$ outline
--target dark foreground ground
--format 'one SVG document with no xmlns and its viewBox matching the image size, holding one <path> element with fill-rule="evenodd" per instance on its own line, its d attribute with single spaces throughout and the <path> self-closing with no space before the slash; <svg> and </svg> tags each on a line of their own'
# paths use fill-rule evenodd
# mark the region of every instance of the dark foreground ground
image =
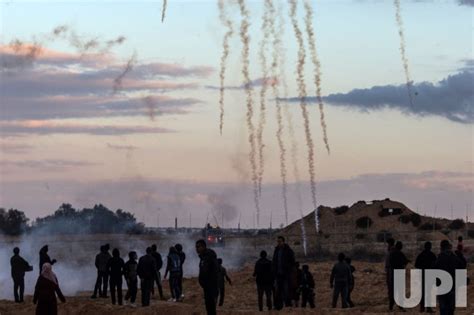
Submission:
<svg viewBox="0 0 474 315">
<path fill-rule="evenodd" d="M 316 309 L 290 308 L 280 312 L 273 311 L 272 313 L 293 314 L 388 314 L 383 265 L 379 263 L 357 262 L 353 263 L 356 268 L 356 287 L 353 293 L 353 300 L 356 304 L 356 308 L 343 310 L 330 308 L 331 298 L 331 291 L 329 287 L 329 277 L 332 264 L 328 262 L 314 263 L 309 263 L 310 269 L 314 274 L 316 283 Z M 129 315 L 136 314 L 205 314 L 202 298 L 202 294 L 196 278 L 185 279 L 184 287 L 185 293 L 185 300 L 181 303 L 175 303 L 153 300 L 151 306 L 147 308 L 124 306 L 113 306 L 109 299 L 103 299 L 93 300 L 89 299 L 91 292 L 84 292 L 72 297 L 67 297 L 67 303 L 59 305 L 59 315 L 79 314 L 88 315 L 125 314 Z M 257 313 L 257 306 L 255 282 L 252 277 L 253 266 L 247 265 L 242 270 L 229 272 L 233 282 L 232 286 L 227 285 L 225 306 L 217 310 L 219 314 L 252 314 Z M 35 308 L 29 295 L 24 304 L 18 305 L 10 301 L 0 301 L 0 315 L 13 315 L 34 314 Z M 468 289 L 468 309 L 458 309 L 455 314 L 474 314 L 474 289 L 472 283 Z M 405 314 L 420 314 L 417 308 L 409 310 Z M 474 271 L 471 267 L 468 272 L 470 277 L 474 280 Z M 165 295 L 169 294 L 168 287 L 165 283 Z M 60 279 L 60 281 L 67 281 L 67 279 Z"/>
</svg>

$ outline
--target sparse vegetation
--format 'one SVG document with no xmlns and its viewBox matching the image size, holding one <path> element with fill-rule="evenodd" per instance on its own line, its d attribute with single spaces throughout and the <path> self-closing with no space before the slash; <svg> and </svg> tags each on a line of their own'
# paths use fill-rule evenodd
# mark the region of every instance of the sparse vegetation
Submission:
<svg viewBox="0 0 474 315">
<path fill-rule="evenodd" d="M 349 207 L 346 205 L 345 205 L 338 207 L 334 208 L 334 213 L 337 215 L 341 215 L 345 213 L 349 210 Z"/>
<path fill-rule="evenodd" d="M 470 238 L 474 238 L 474 230 L 468 230 L 468 235 Z"/>
<path fill-rule="evenodd" d="M 366 216 L 362 217 L 361 217 L 356 220 L 356 226 L 359 228 L 366 228 L 370 227 L 373 223 L 372 219 L 370 217 Z"/>
<path fill-rule="evenodd" d="M 432 230 L 441 230 L 442 228 L 443 227 L 439 224 L 437 223 L 427 222 L 425 223 L 419 227 L 419 230 L 427 231 Z"/>
<path fill-rule="evenodd" d="M 452 230 L 457 230 L 461 229 L 465 227 L 465 222 L 461 219 L 454 219 L 448 226 L 448 228 Z"/>
<path fill-rule="evenodd" d="M 364 239 L 366 238 L 366 234 L 359 233 L 355 235 L 355 238 L 361 240 L 359 239 Z"/>
<path fill-rule="evenodd" d="M 416 227 L 420 226 L 421 222 L 421 216 L 419 214 L 415 213 L 411 213 L 410 215 L 411 221 L 414 227 Z"/>
<path fill-rule="evenodd" d="M 399 221 L 404 224 L 407 224 L 411 222 L 411 217 L 408 215 L 402 215 L 399 217 Z"/>
</svg>

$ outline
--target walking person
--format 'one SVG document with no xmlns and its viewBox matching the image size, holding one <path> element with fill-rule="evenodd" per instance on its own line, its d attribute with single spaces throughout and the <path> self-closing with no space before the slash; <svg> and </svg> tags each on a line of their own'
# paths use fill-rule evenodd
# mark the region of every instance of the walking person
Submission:
<svg viewBox="0 0 474 315">
<path fill-rule="evenodd" d="M 107 267 L 108 262 L 112 257 L 109 252 L 110 246 L 109 244 L 101 245 L 99 254 L 97 254 L 95 260 L 95 264 L 97 271 L 97 277 L 94 289 L 94 294 L 90 297 L 93 299 L 97 298 L 97 293 L 99 293 L 99 297 L 103 298 L 107 298 L 108 283 L 109 277 Z"/>
<path fill-rule="evenodd" d="M 335 289 L 333 291 L 332 307 L 336 308 L 339 295 L 341 296 L 342 308 L 347 308 L 348 304 L 347 300 L 350 280 L 351 276 L 350 268 L 345 261 L 345 256 L 342 252 L 338 256 L 338 261 L 333 267 L 330 278 L 330 287 Z"/>
<path fill-rule="evenodd" d="M 300 286 L 301 290 L 302 302 L 301 307 L 306 309 L 306 305 L 309 303 L 310 308 L 315 308 L 315 295 L 314 291 L 315 287 L 314 279 L 312 275 L 309 270 L 309 266 L 307 265 L 303 265 L 302 267 L 301 282 Z"/>
<path fill-rule="evenodd" d="M 42 267 L 41 273 L 36 283 L 33 298 L 33 303 L 36 304 L 36 315 L 57 315 L 57 303 L 56 294 L 63 303 L 67 302 L 60 289 L 57 278 L 55 274 L 52 270 L 52 264 L 45 262 Z"/>
<path fill-rule="evenodd" d="M 110 276 L 110 289 L 112 304 L 115 305 L 116 303 L 116 293 L 117 291 L 118 302 L 119 306 L 123 304 L 122 291 L 122 284 L 123 282 L 122 277 L 124 273 L 124 266 L 125 264 L 123 260 L 120 256 L 120 251 L 115 247 L 112 252 L 112 258 L 108 261 L 107 268 L 108 272 Z"/>
<path fill-rule="evenodd" d="M 216 313 L 217 289 L 218 266 L 216 253 L 211 249 L 207 248 L 207 245 L 205 241 L 201 239 L 196 242 L 196 251 L 199 256 L 200 260 L 199 267 L 199 283 L 203 290 L 206 309 L 207 315 L 215 315 Z"/>
<path fill-rule="evenodd" d="M 431 251 L 432 247 L 432 243 L 428 241 L 424 245 L 424 249 L 417 257 L 415 263 L 415 268 L 422 270 L 422 281 L 421 285 L 422 291 L 422 296 L 420 304 L 420 312 L 422 312 L 433 313 L 434 311 L 429 307 L 425 308 L 425 270 L 428 269 L 433 269 L 437 258 L 435 254 Z"/>
<path fill-rule="evenodd" d="M 156 268 L 155 273 L 154 282 L 156 282 L 159 294 L 161 300 L 164 300 L 164 298 L 162 286 L 161 275 L 160 271 L 163 265 L 163 262 L 161 254 L 157 251 L 157 246 L 158 245 L 154 244 L 151 247 L 152 252 L 151 254 L 152 256 L 155 260 L 155 264 Z M 154 283 L 153 283 L 151 291 L 153 295 L 154 293 Z"/>
<path fill-rule="evenodd" d="M 293 250 L 291 249 L 289 245 L 285 243 L 285 238 L 282 236 L 278 236 L 277 241 L 277 245 L 274 251 L 272 263 L 272 267 L 276 282 L 275 291 L 275 308 L 279 310 L 283 308 L 283 304 L 288 307 L 292 306 L 291 305 L 290 284 L 290 277 L 292 272 L 295 265 L 295 258 Z"/>
<path fill-rule="evenodd" d="M 25 259 L 20 256 L 20 250 L 17 246 L 13 250 L 13 255 L 10 260 L 11 270 L 11 275 L 13 280 L 14 288 L 14 298 L 16 303 L 24 303 L 24 291 L 25 287 L 24 280 L 25 273 L 33 270 L 33 268 Z"/>
<path fill-rule="evenodd" d="M 125 296 L 125 301 L 130 300 L 130 305 L 135 308 L 135 304 L 138 288 L 138 280 L 137 275 L 138 277 L 137 269 L 138 265 L 137 260 L 137 252 L 133 251 L 129 253 L 129 260 L 125 263 L 124 268 L 124 275 L 127 285 L 128 290 Z"/>
<path fill-rule="evenodd" d="M 141 298 L 142 306 L 150 306 L 150 296 L 152 287 L 155 280 L 156 274 L 156 262 L 152 255 L 152 248 L 148 247 L 144 256 L 140 257 L 137 268 L 137 273 L 140 279 L 141 287 Z"/>
<path fill-rule="evenodd" d="M 351 294 L 355 286 L 355 280 L 354 276 L 355 268 L 351 263 L 351 259 L 350 257 L 346 257 L 345 260 L 345 262 L 349 265 L 351 273 L 348 291 L 348 295 L 347 300 L 349 307 L 352 308 L 354 307 L 354 303 L 353 303 L 351 298 Z"/>
<path fill-rule="evenodd" d="M 218 305 L 223 307 L 225 295 L 225 281 L 226 281 L 230 284 L 228 285 L 232 285 L 232 282 L 227 273 L 226 268 L 222 266 L 223 260 L 220 258 L 217 259 L 218 265 L 218 295 L 219 299 L 218 300 Z"/>
<path fill-rule="evenodd" d="M 256 279 L 257 291 L 257 297 L 258 301 L 259 311 L 263 311 L 263 296 L 265 293 L 266 300 L 266 304 L 268 311 L 272 310 L 273 279 L 272 266 L 272 261 L 267 259 L 267 252 L 263 250 L 260 253 L 260 259 L 256 262 L 253 275 Z"/>
<path fill-rule="evenodd" d="M 169 283 L 171 295 L 170 301 L 174 302 L 179 301 L 181 297 L 181 293 L 179 285 L 181 270 L 181 265 L 180 258 L 177 251 L 174 246 L 170 247 L 167 259 L 166 271 L 165 272 L 164 279 L 166 279 L 169 272 L 170 277 L 169 278 Z"/>
<path fill-rule="evenodd" d="M 181 293 L 181 299 L 185 298 L 184 297 L 183 284 L 182 286 L 183 282 L 184 271 L 183 266 L 186 258 L 186 254 L 184 253 L 182 245 L 178 243 L 175 246 L 176 249 L 180 258 L 181 268 L 180 276 L 179 281 L 179 289 Z"/>
</svg>

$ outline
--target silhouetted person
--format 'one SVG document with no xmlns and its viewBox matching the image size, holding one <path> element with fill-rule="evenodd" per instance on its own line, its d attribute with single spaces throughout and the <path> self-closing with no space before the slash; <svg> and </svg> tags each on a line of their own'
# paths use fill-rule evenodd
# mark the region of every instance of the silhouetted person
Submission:
<svg viewBox="0 0 474 315">
<path fill-rule="evenodd" d="M 124 268 L 124 275 L 127 285 L 128 290 L 125 296 L 126 301 L 130 300 L 131 306 L 135 306 L 136 299 L 138 287 L 138 280 L 137 275 L 138 277 L 137 269 L 138 265 L 137 260 L 137 252 L 133 251 L 129 253 L 129 260 L 125 263 Z"/>
<path fill-rule="evenodd" d="M 216 253 L 211 249 L 207 248 L 206 242 L 201 239 L 196 242 L 196 251 L 199 256 L 200 260 L 199 267 L 199 283 L 202 288 L 204 292 L 204 296 L 206 309 L 208 315 L 216 315 L 216 306 L 218 287 L 217 289 L 218 266 Z"/>
<path fill-rule="evenodd" d="M 94 289 L 94 292 L 91 298 L 97 298 L 97 292 L 101 298 L 107 298 L 108 283 L 109 273 L 108 275 L 107 264 L 112 257 L 109 252 L 110 247 L 109 243 L 100 247 L 100 253 L 96 255 L 95 261 L 95 265 L 97 270 L 97 278 Z"/>
<path fill-rule="evenodd" d="M 263 311 L 263 296 L 265 293 L 266 299 L 266 303 L 268 310 L 272 309 L 273 278 L 272 267 L 272 262 L 267 259 L 267 251 L 261 251 L 260 255 L 260 259 L 256 262 L 253 275 L 256 279 L 259 310 L 259 311 Z"/>
<path fill-rule="evenodd" d="M 16 303 L 22 303 L 24 300 L 24 287 L 25 289 L 24 280 L 25 272 L 33 271 L 33 267 L 29 265 L 29 263 L 19 255 L 21 250 L 16 246 L 13 250 L 14 255 L 10 258 L 11 271 L 11 275 L 13 280 L 14 288 L 14 298 Z"/>
<path fill-rule="evenodd" d="M 116 303 L 116 293 L 117 291 L 118 302 L 119 306 L 123 304 L 122 291 L 122 277 L 124 273 L 124 266 L 125 264 L 123 260 L 120 256 L 120 251 L 115 247 L 112 252 L 112 258 L 108 261 L 107 265 L 107 269 L 110 276 L 110 289 L 112 304 L 115 305 Z"/>
<path fill-rule="evenodd" d="M 451 291 L 443 295 L 438 296 L 439 307 L 440 311 L 440 315 L 450 315 L 454 314 L 455 306 L 455 269 L 461 269 L 462 262 L 458 258 L 452 251 L 452 246 L 449 241 L 443 240 L 440 244 L 440 248 L 441 252 L 438 256 L 433 269 L 440 269 L 445 271 L 449 273 L 453 280 L 453 285 Z"/>
<path fill-rule="evenodd" d="M 221 258 L 217 258 L 218 266 L 218 295 L 219 299 L 218 300 L 218 305 L 223 307 L 225 295 L 225 281 L 227 281 L 232 286 L 232 282 L 227 273 L 226 268 L 222 265 L 223 261 Z"/>
<path fill-rule="evenodd" d="M 157 286 L 159 293 L 160 297 L 163 301 L 164 298 L 162 286 L 161 275 L 160 271 L 163 265 L 163 262 L 161 254 L 157 251 L 157 245 L 153 244 L 151 247 L 152 252 L 152 256 L 155 260 L 156 268 L 154 281 L 156 281 Z M 151 292 L 154 294 L 154 283 L 153 283 Z"/>
<path fill-rule="evenodd" d="M 424 289 L 425 281 L 425 269 L 433 269 L 437 258 L 435 254 L 431 251 L 432 247 L 432 242 L 425 242 L 424 246 L 424 250 L 417 256 L 415 263 L 415 268 L 422 270 L 422 296 L 420 304 L 420 312 L 424 312 L 425 310 L 424 302 L 425 298 L 425 293 Z M 428 307 L 426 310 L 429 313 L 433 313 L 432 309 Z"/>
<path fill-rule="evenodd" d="M 390 301 L 394 293 L 393 292 L 394 288 L 392 283 L 391 282 L 393 278 L 391 272 L 392 274 L 392 270 L 390 266 L 390 256 L 393 251 L 394 251 L 395 247 L 395 241 L 393 238 L 389 238 L 388 240 L 387 238 L 387 252 L 385 258 L 385 262 L 384 266 L 386 277 L 386 281 L 388 297 L 389 301 Z"/>
<path fill-rule="evenodd" d="M 48 254 L 48 249 L 49 251 L 48 245 L 44 245 L 40 250 L 39 255 L 39 271 L 41 274 L 43 264 L 48 263 L 52 265 L 53 265 L 57 262 L 56 259 L 51 260 L 50 256 Z"/>
<path fill-rule="evenodd" d="M 186 256 L 184 252 L 183 253 L 183 248 L 181 244 L 176 244 L 175 247 L 177 250 L 178 254 L 180 258 L 181 268 L 181 270 L 179 282 L 179 289 L 181 293 L 181 298 L 185 297 L 184 296 L 183 285 L 182 287 L 184 271 L 183 267 Z"/>
<path fill-rule="evenodd" d="M 397 269 L 405 269 L 409 261 L 402 251 L 403 247 L 403 243 L 401 241 L 397 241 L 394 250 L 391 252 L 390 257 L 390 263 L 389 261 L 391 271 L 390 272 L 391 277 L 390 281 L 392 288 L 391 292 L 392 294 L 390 297 L 389 309 L 392 311 L 395 303 L 394 294 L 394 270 Z M 399 308 L 400 310 L 404 310 L 400 307 Z"/>
<path fill-rule="evenodd" d="M 277 241 L 277 245 L 274 251 L 272 263 L 272 269 L 275 276 L 276 284 L 275 291 L 275 305 L 276 309 L 281 309 L 283 306 L 283 302 L 287 307 L 291 306 L 291 296 L 289 291 L 290 281 L 290 277 L 294 267 L 295 263 L 295 259 L 293 250 L 286 244 L 283 236 L 278 236 Z"/>
<path fill-rule="evenodd" d="M 169 283 L 171 295 L 170 301 L 175 302 L 179 300 L 181 296 L 181 292 L 179 287 L 179 283 L 181 275 L 181 265 L 180 258 L 177 251 L 175 247 L 170 247 L 167 259 L 166 271 L 165 272 L 164 279 L 166 279 L 169 272 L 170 277 L 169 278 Z"/>
<path fill-rule="evenodd" d="M 315 308 L 315 303 L 314 299 L 315 295 L 314 290 L 315 286 L 314 279 L 311 273 L 310 273 L 308 265 L 303 265 L 302 267 L 301 280 L 300 286 L 301 290 L 302 302 L 301 307 L 306 308 L 308 302 L 311 308 Z"/>
<path fill-rule="evenodd" d="M 152 287 L 155 280 L 156 274 L 156 262 L 152 255 L 152 248 L 148 247 L 144 256 L 140 257 L 137 268 L 137 273 L 140 278 L 141 282 L 141 294 L 142 306 L 150 306 L 150 296 Z"/>
<path fill-rule="evenodd" d="M 464 252 L 463 236 L 462 238 L 462 236 L 458 236 L 458 239 L 457 250 L 461 250 L 459 251 Z"/>
<path fill-rule="evenodd" d="M 52 265 L 49 263 L 44 263 L 42 267 L 41 273 L 37 281 L 35 288 L 33 299 L 33 303 L 37 305 L 36 308 L 36 315 L 57 315 L 57 306 L 56 293 L 60 300 L 64 303 L 66 301 L 59 287 L 57 278 L 55 274 L 52 270 Z"/>
<path fill-rule="evenodd" d="M 355 268 L 351 263 L 351 259 L 350 257 L 346 257 L 345 260 L 345 262 L 349 265 L 351 273 L 349 284 L 347 300 L 349 307 L 354 307 L 354 304 L 352 300 L 351 299 L 351 294 L 355 286 L 355 280 L 354 276 Z"/>
<path fill-rule="evenodd" d="M 337 301 L 340 294 L 343 308 L 347 308 L 348 306 L 347 300 L 348 294 L 349 285 L 351 276 L 351 271 L 349 265 L 345 261 L 345 256 L 342 252 L 338 256 L 338 261 L 333 267 L 330 278 L 330 287 L 335 289 L 333 291 L 332 307 L 335 308 L 337 305 Z"/>
<path fill-rule="evenodd" d="M 291 289 L 292 299 L 294 302 L 294 306 L 298 308 L 301 292 L 301 288 L 300 290 L 301 283 L 302 271 L 300 267 L 300 263 L 295 261 L 295 265 L 293 269 L 294 269 L 291 276 Z"/>
</svg>

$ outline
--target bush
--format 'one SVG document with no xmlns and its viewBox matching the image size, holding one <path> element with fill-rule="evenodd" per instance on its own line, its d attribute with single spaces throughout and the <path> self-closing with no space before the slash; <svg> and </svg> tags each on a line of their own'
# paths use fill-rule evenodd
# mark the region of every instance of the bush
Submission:
<svg viewBox="0 0 474 315">
<path fill-rule="evenodd" d="M 334 213 L 337 215 L 341 215 L 345 213 L 349 210 L 349 207 L 347 205 L 343 205 L 345 206 L 342 206 L 334 208 Z"/>
<path fill-rule="evenodd" d="M 364 234 L 358 233 L 360 234 L 356 234 L 355 237 L 355 238 L 360 240 L 361 239 L 365 239 L 366 238 L 366 234 Z"/>
<path fill-rule="evenodd" d="M 468 235 L 470 238 L 474 238 L 474 230 L 468 230 Z"/>
<path fill-rule="evenodd" d="M 425 223 L 419 227 L 419 230 L 427 231 L 432 230 L 441 230 L 442 226 L 440 224 L 436 223 L 433 224 L 432 222 L 427 222 Z"/>
<path fill-rule="evenodd" d="M 389 232 L 385 230 L 383 230 L 379 232 L 376 237 L 378 243 L 379 242 L 386 242 L 387 239 L 392 238 L 392 233 Z"/>
<path fill-rule="evenodd" d="M 373 222 L 371 218 L 370 220 L 370 217 L 366 216 L 362 217 L 360 217 L 360 218 L 356 220 L 356 226 L 359 228 L 366 228 L 371 226 Z"/>
<path fill-rule="evenodd" d="M 402 215 L 399 217 L 399 221 L 404 224 L 406 224 L 410 223 L 411 219 L 412 218 L 408 215 Z"/>
<path fill-rule="evenodd" d="M 421 216 L 419 214 L 415 213 L 411 213 L 410 215 L 411 221 L 413 225 L 413 226 L 418 227 L 421 223 Z"/>
<path fill-rule="evenodd" d="M 465 222 L 461 219 L 454 219 L 448 226 L 448 228 L 452 230 L 458 230 L 464 228 L 465 224 Z"/>
<path fill-rule="evenodd" d="M 28 227 L 27 224 L 28 220 L 29 220 L 23 212 L 16 209 L 9 209 L 7 212 L 4 208 L 0 208 L 0 233 L 8 235 L 19 235 L 26 231 Z"/>
<path fill-rule="evenodd" d="M 392 215 L 399 215 L 404 212 L 403 211 L 401 208 L 382 208 L 379 212 L 378 215 L 381 217 L 386 217 Z M 392 213 L 389 212 L 390 209 L 392 210 Z"/>
</svg>

